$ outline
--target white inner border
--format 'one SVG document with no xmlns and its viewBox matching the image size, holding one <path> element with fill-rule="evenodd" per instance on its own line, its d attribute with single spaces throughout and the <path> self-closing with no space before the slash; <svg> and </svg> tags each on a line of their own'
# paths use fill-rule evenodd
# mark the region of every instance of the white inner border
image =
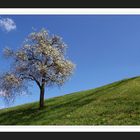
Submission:
<svg viewBox="0 0 140 140">
<path fill-rule="evenodd" d="M 17 125 L 19 126 L 12 126 L 8 125 L 10 126 L 0 126 L 0 132 L 140 132 L 140 126 L 100 126 L 102 125 L 98 126 L 54 126 L 56 125 L 50 126 L 43 126 L 45 125 L 41 126 L 42 125 L 38 126 L 33 125 L 35 126 L 28 125 L 22 126 Z"/>
<path fill-rule="evenodd" d="M 37 8 L 3 8 L 1 9 L 0 10 L 0 15 L 140 15 L 140 8 L 116 8 L 92 8 L 61 8 Z M 140 132 L 140 126 L 98 126 L 54 126 L 56 125 L 50 126 L 2 126 L 1 124 L 0 128 L 0 132 Z"/>
<path fill-rule="evenodd" d="M 118 9 L 114 8 L 47 8 L 49 9 L 45 8 L 10 8 L 12 9 L 8 8 L 4 8 L 0 9 L 0 14 L 7 15 L 7 14 L 10 15 L 32 15 L 30 14 L 37 15 L 43 15 L 47 14 L 52 15 L 94 15 L 92 14 L 101 15 L 99 14 L 104 15 L 108 14 L 111 15 L 122 15 L 122 14 L 126 15 L 130 14 L 128 15 L 139 15 L 140 13 L 140 8 L 116 8 Z"/>
</svg>

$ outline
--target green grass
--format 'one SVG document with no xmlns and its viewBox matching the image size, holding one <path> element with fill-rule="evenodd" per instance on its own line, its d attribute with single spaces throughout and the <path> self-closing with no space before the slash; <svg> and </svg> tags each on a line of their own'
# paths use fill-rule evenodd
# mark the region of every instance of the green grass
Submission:
<svg viewBox="0 0 140 140">
<path fill-rule="evenodd" d="M 0 124 L 3 125 L 139 125 L 140 123 L 140 77 L 135 77 L 133 78 L 127 79 L 120 81 L 98 88 L 85 91 L 79 92 L 58 97 L 49 99 L 45 101 L 45 108 L 41 110 L 38 109 L 38 102 L 23 105 L 6 109 L 0 110 Z"/>
</svg>

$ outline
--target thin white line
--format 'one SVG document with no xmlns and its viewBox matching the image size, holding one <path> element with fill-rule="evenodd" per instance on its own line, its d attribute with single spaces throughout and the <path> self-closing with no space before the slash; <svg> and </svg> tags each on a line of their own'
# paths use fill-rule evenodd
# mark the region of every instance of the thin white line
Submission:
<svg viewBox="0 0 140 140">
<path fill-rule="evenodd" d="M 3 132 L 24 132 L 22 131 L 29 132 L 53 132 L 51 131 L 56 132 L 140 132 L 140 126 L 0 126 L 0 131 Z"/>
<path fill-rule="evenodd" d="M 140 8 L 110 8 L 81 8 L 77 9 L 79 8 L 47 8 L 49 9 L 45 8 L 33 8 L 35 9 L 28 8 L 30 9 L 26 8 L 15 8 L 17 9 L 3 8 L 5 9 L 0 9 L 0 14 L 3 15 L 47 15 L 45 14 L 54 15 L 94 15 L 92 14 L 101 15 L 108 15 L 106 14 L 113 15 L 123 15 L 121 14 L 128 15 L 140 15 Z"/>
</svg>

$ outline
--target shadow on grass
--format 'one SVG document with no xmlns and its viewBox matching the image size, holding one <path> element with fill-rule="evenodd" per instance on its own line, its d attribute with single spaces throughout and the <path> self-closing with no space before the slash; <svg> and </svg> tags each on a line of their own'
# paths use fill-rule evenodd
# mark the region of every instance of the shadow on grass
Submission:
<svg viewBox="0 0 140 140">
<path fill-rule="evenodd" d="M 102 95 L 104 91 L 107 92 L 111 91 L 119 87 L 120 85 L 125 84 L 126 84 L 126 82 L 134 79 L 136 78 L 131 78 L 133 79 L 124 80 L 115 83 L 111 85 L 106 86 L 102 88 L 92 92 L 92 90 L 90 94 L 86 94 L 81 96 L 80 95 L 72 98 L 71 100 L 65 100 L 62 102 L 52 106 L 47 106 L 41 110 L 38 109 L 37 104 L 35 104 L 35 107 L 30 106 L 26 108 L 23 108 L 6 112 L 0 114 L 0 124 L 4 124 L 7 125 L 12 124 L 10 125 L 34 124 L 34 122 L 36 123 L 37 121 L 44 120 L 49 123 L 49 122 L 57 119 L 61 119 L 67 114 L 74 111 L 79 108 L 92 102 L 99 98 L 98 97 Z"/>
</svg>

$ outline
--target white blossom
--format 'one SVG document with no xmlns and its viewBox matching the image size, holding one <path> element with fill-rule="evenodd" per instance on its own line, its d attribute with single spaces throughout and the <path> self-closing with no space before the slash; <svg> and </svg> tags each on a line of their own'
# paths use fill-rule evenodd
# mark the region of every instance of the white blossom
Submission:
<svg viewBox="0 0 140 140">
<path fill-rule="evenodd" d="M 1 88 L 8 96 L 14 94 L 10 94 L 10 92 L 15 93 L 21 91 L 20 89 L 22 89 L 23 91 L 24 84 L 27 84 L 27 81 L 34 81 L 40 88 L 43 86 L 57 85 L 61 85 L 67 80 L 68 80 L 72 73 L 75 66 L 71 61 L 65 58 L 66 54 L 65 55 L 67 45 L 65 44 L 59 36 L 51 36 L 49 35 L 47 30 L 43 29 L 40 31 L 31 33 L 28 37 L 24 42 L 23 46 L 18 50 L 16 52 L 10 49 L 6 48 L 5 50 L 5 54 L 14 58 L 14 62 L 12 66 L 12 72 L 4 74 L 1 78 Z"/>
</svg>

